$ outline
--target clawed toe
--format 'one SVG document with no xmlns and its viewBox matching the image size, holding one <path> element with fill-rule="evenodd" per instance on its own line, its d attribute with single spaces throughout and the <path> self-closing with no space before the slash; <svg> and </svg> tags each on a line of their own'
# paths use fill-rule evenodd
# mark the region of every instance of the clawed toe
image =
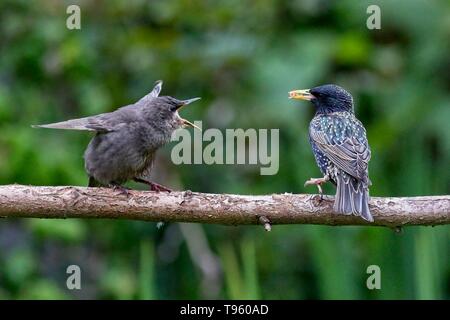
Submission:
<svg viewBox="0 0 450 320">
<path fill-rule="evenodd" d="M 313 179 L 313 178 L 310 179 L 305 181 L 304 186 L 305 187 L 307 187 L 309 185 L 313 185 L 314 184 Z"/>
<path fill-rule="evenodd" d="M 311 178 L 304 183 L 304 187 L 306 187 L 309 185 L 316 185 L 321 196 L 321 201 L 323 198 L 323 191 L 321 185 L 322 184 L 328 181 L 328 179 L 326 175 L 325 177 L 321 178 Z"/>
<path fill-rule="evenodd" d="M 127 188 L 120 185 L 112 185 L 113 189 L 118 191 L 120 193 L 118 194 L 125 195 L 127 197 L 129 197 L 130 196 L 129 189 L 127 189 Z"/>
</svg>

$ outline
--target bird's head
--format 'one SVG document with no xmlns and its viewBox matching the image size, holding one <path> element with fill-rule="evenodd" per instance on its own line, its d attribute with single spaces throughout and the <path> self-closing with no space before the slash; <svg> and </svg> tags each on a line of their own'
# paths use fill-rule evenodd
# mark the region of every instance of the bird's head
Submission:
<svg viewBox="0 0 450 320">
<path fill-rule="evenodd" d="M 136 103 L 144 106 L 145 113 L 148 120 L 155 127 L 157 127 L 165 131 L 172 131 L 179 128 L 189 126 L 201 130 L 201 129 L 189 121 L 180 117 L 178 111 L 184 106 L 201 99 L 200 97 L 185 100 L 181 100 L 168 96 L 158 96 L 162 89 L 163 82 L 159 79 L 155 84 L 155 86 L 151 92 Z"/>
<path fill-rule="evenodd" d="M 184 100 L 180 100 L 173 97 L 167 96 L 163 96 L 159 97 L 155 97 L 151 103 L 152 113 L 153 119 L 162 126 L 169 128 L 173 130 L 184 127 L 189 126 L 201 130 L 200 128 L 191 122 L 186 119 L 181 118 L 179 114 L 179 110 L 183 108 L 183 107 L 201 99 L 198 97 L 190 99 Z"/>
<path fill-rule="evenodd" d="M 309 89 L 301 90 L 294 90 L 289 92 L 289 99 L 295 99 L 311 101 L 316 107 L 318 113 L 330 113 L 334 112 L 343 111 L 353 112 L 353 99 L 351 94 L 343 88 L 333 84 L 328 84 L 320 86 Z"/>
</svg>

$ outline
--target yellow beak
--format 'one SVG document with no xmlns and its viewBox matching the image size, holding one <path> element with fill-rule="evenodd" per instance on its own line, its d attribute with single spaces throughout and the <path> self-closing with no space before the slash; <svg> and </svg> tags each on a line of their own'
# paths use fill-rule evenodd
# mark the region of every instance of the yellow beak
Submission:
<svg viewBox="0 0 450 320">
<path fill-rule="evenodd" d="M 181 103 L 177 109 L 178 110 L 182 108 L 182 107 L 191 103 L 197 101 L 201 99 L 200 97 L 195 97 L 197 98 L 194 98 L 186 100 L 182 100 Z M 190 126 L 201 131 L 202 131 L 201 128 L 200 128 L 191 122 L 185 119 L 181 118 L 182 121 L 184 126 Z"/>
<path fill-rule="evenodd" d="M 310 90 L 309 89 L 306 89 L 302 90 L 294 90 L 289 92 L 289 97 L 290 99 L 305 100 L 309 101 L 313 99 L 314 97 L 310 92 Z"/>
<path fill-rule="evenodd" d="M 182 119 L 184 125 L 186 126 L 190 126 L 201 131 L 202 131 L 202 129 L 191 122 L 185 119 Z"/>
</svg>

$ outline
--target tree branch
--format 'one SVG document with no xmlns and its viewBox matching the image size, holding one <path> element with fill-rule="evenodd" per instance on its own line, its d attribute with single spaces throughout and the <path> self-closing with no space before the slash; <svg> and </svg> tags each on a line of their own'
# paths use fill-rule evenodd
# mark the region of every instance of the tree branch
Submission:
<svg viewBox="0 0 450 320">
<path fill-rule="evenodd" d="M 46 218 L 102 218 L 176 222 L 193 222 L 214 224 L 237 225 L 263 224 L 266 230 L 270 230 L 270 225 L 279 224 L 361 225 L 367 225 L 395 227 L 413 225 L 440 225 L 450 223 L 450 195 L 395 198 L 387 198 L 373 197 L 369 205 L 376 222 L 369 223 L 356 216 L 339 215 L 332 212 L 334 198 L 326 195 L 321 202 L 318 195 L 290 194 L 278 194 L 258 196 L 197 193 L 188 191 L 168 193 L 164 192 L 158 193 L 147 191 L 130 191 L 128 197 L 113 189 L 76 187 L 40 187 L 17 185 L 0 186 L 0 217 Z"/>
</svg>

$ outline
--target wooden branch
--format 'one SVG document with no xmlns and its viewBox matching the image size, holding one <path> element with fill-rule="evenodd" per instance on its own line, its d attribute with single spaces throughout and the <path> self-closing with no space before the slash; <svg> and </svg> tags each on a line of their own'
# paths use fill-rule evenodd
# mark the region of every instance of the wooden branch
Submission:
<svg viewBox="0 0 450 320">
<path fill-rule="evenodd" d="M 102 218 L 176 222 L 193 222 L 214 224 L 239 225 L 262 224 L 266 230 L 270 231 L 270 226 L 276 224 L 363 225 L 396 227 L 412 225 L 440 225 L 450 223 L 450 195 L 395 198 L 385 198 L 373 197 L 369 205 L 376 222 L 369 223 L 358 217 L 335 214 L 332 210 L 334 198 L 326 195 L 321 202 L 319 195 L 289 194 L 278 194 L 258 196 L 218 194 L 195 193 L 190 191 L 169 193 L 165 192 L 158 193 L 147 191 L 130 191 L 128 197 L 115 190 L 105 188 L 65 187 L 41 187 L 17 185 L 0 186 L 0 217 L 42 218 Z"/>
</svg>

